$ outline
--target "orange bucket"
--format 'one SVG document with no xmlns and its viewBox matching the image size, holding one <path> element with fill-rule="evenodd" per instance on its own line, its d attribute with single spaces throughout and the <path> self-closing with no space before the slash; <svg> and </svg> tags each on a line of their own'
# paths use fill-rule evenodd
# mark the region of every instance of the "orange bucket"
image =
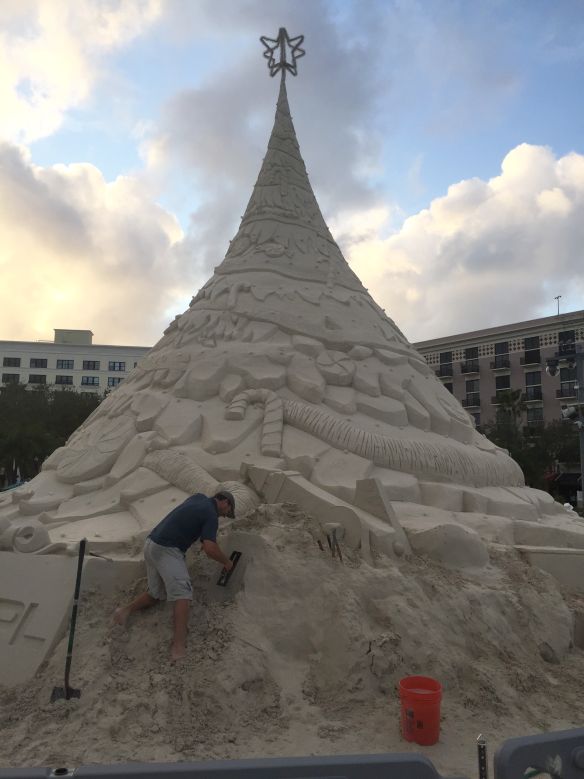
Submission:
<svg viewBox="0 0 584 779">
<path fill-rule="evenodd" d="M 401 704 L 401 730 L 403 738 L 407 741 L 413 741 L 417 744 L 427 746 L 435 744 L 439 740 L 440 724 L 440 707 L 442 695 L 442 688 L 439 682 L 429 677 L 421 676 L 408 676 L 399 681 L 399 693 Z"/>
</svg>

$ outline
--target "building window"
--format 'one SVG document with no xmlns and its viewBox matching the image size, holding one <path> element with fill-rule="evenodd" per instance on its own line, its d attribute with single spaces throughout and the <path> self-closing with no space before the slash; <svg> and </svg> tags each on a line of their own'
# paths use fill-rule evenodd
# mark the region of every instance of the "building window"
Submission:
<svg viewBox="0 0 584 779">
<path fill-rule="evenodd" d="M 537 364 L 541 362 L 540 347 L 540 336 L 532 336 L 524 339 L 524 344 L 525 354 L 521 361 L 523 365 Z"/>
<path fill-rule="evenodd" d="M 575 331 L 573 330 L 559 332 L 558 337 L 558 351 L 560 355 L 569 355 L 575 353 Z"/>
<path fill-rule="evenodd" d="M 100 370 L 100 361 L 92 361 L 84 360 L 83 363 L 83 370 Z"/>
<path fill-rule="evenodd" d="M 31 358 L 30 361 L 30 367 L 33 368 L 42 368 L 46 369 L 47 367 L 47 359 L 43 358 Z"/>
<path fill-rule="evenodd" d="M 471 415 L 474 419 L 475 425 L 476 428 L 480 428 L 481 421 L 481 417 L 480 412 L 472 412 Z"/>
<path fill-rule="evenodd" d="M 58 359 L 56 362 L 56 369 L 66 370 L 70 370 L 74 369 L 74 360 Z"/>
<path fill-rule="evenodd" d="M 81 381 L 81 386 L 99 386 L 99 376 L 82 376 Z"/>
<path fill-rule="evenodd" d="M 452 382 L 448 382 L 443 384 L 444 388 L 448 390 L 452 395 L 453 393 L 453 384 Z"/>
<path fill-rule="evenodd" d="M 495 359 L 491 366 L 493 369 L 510 368 L 509 355 L 509 349 L 508 342 L 499 342 L 495 344 Z"/>
<path fill-rule="evenodd" d="M 500 394 L 503 392 L 509 391 L 511 388 L 510 380 L 511 381 L 509 373 L 503 375 L 495 376 L 495 396 L 491 401 L 495 403 L 500 403 Z"/>
<path fill-rule="evenodd" d="M 115 387 L 119 385 L 123 380 L 123 378 L 121 377 L 110 377 L 112 376 L 108 377 L 108 387 Z"/>
<path fill-rule="evenodd" d="M 28 379 L 28 383 L 31 384 L 46 384 L 46 375 L 30 374 Z"/>
<path fill-rule="evenodd" d="M 525 381 L 526 389 L 523 400 L 528 401 L 542 400 L 541 375 L 541 371 L 532 371 L 525 374 Z"/>
<path fill-rule="evenodd" d="M 543 407 L 532 407 L 527 409 L 527 424 L 534 423 L 543 422 Z"/>
<path fill-rule="evenodd" d="M 60 385 L 73 385 L 73 376 L 69 375 L 56 375 L 55 382 L 55 384 Z"/>
<path fill-rule="evenodd" d="M 2 384 L 15 384 L 19 383 L 20 376 L 18 374 L 2 373 Z"/>
<path fill-rule="evenodd" d="M 108 370 L 111 371 L 125 371 L 126 369 L 126 362 L 110 361 L 109 364 Z"/>
<path fill-rule="evenodd" d="M 440 363 L 437 373 L 438 376 L 445 377 L 453 376 L 452 355 L 452 351 L 440 353 L 439 357 Z"/>
<path fill-rule="evenodd" d="M 466 397 L 461 401 L 464 408 L 480 406 L 480 395 L 479 391 L 480 387 L 480 383 L 479 379 L 474 379 L 472 380 L 466 380 L 465 385 Z"/>
<path fill-rule="evenodd" d="M 560 388 L 556 393 L 557 397 L 575 397 L 576 393 L 575 389 L 576 375 L 576 368 L 562 367 L 560 370 Z"/>
<path fill-rule="evenodd" d="M 4 357 L 3 360 L 3 366 L 6 367 L 20 367 L 21 363 L 21 359 L 16 357 Z"/>
<path fill-rule="evenodd" d="M 461 364 L 461 373 L 479 373 L 479 353 L 478 347 L 469 347 L 464 350 L 464 360 Z"/>
</svg>

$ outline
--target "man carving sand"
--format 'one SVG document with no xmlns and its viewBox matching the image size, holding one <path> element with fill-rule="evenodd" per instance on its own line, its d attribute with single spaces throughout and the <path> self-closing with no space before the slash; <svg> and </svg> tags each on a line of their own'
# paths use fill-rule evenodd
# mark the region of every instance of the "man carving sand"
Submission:
<svg viewBox="0 0 584 779">
<path fill-rule="evenodd" d="M 170 659 L 174 661 L 185 657 L 189 608 L 192 597 L 192 587 L 185 560 L 186 551 L 195 541 L 200 540 L 204 552 L 212 559 L 222 564 L 228 572 L 234 566 L 216 542 L 219 516 L 234 518 L 235 499 L 230 492 L 223 490 L 211 498 L 199 493 L 188 498 L 168 514 L 151 532 L 145 542 L 144 551 L 147 573 L 148 589 L 126 606 L 118 608 L 114 614 L 114 623 L 124 626 L 132 612 L 149 607 L 162 600 L 174 601 L 174 633 Z"/>
</svg>

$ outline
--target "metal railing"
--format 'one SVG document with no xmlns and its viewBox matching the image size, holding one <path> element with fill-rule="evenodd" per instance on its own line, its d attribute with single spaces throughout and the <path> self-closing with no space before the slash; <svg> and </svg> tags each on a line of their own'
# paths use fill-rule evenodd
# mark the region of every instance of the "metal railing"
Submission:
<svg viewBox="0 0 584 779">
<path fill-rule="evenodd" d="M 467 408 L 472 407 L 480 407 L 480 392 L 473 392 L 468 394 L 461 401 L 463 407 Z"/>
<path fill-rule="evenodd" d="M 521 398 L 523 402 L 542 401 L 542 387 L 539 385 L 536 386 L 530 386 L 526 388 L 525 392 L 523 392 Z"/>
<path fill-rule="evenodd" d="M 494 360 L 490 364 L 491 369 L 495 370 L 504 369 L 510 369 L 510 359 L 508 355 L 497 355 Z"/>
<path fill-rule="evenodd" d="M 479 359 L 469 359 L 461 362 L 461 374 L 475 373 L 479 373 Z"/>
<path fill-rule="evenodd" d="M 560 388 L 556 390 L 556 398 L 576 398 L 575 380 L 574 382 L 567 382 L 563 384 Z"/>
<path fill-rule="evenodd" d="M 154 763 L 124 763 L 93 765 L 77 765 L 70 760 L 66 766 L 0 768 L 0 779 L 171 779 L 309 779 L 434 779 L 442 779 L 443 775 L 438 772 L 429 758 L 421 753 L 380 753 L 378 754 L 299 757 L 289 758 L 261 758 L 196 762 Z M 493 762 L 493 779 L 521 779 L 528 776 L 551 776 L 563 779 L 582 779 L 584 772 L 584 729 L 580 728 L 509 739 L 495 751 Z M 486 750 L 478 755 L 478 775 L 485 778 L 488 774 L 488 763 Z"/>
</svg>

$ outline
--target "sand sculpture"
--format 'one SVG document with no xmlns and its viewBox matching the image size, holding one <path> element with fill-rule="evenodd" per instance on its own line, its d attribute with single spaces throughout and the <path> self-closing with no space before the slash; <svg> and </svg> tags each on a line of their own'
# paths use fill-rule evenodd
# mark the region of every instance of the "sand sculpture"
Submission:
<svg viewBox="0 0 584 779">
<path fill-rule="evenodd" d="M 580 563 L 584 542 L 584 524 L 545 493 L 526 487 L 521 470 L 509 456 L 476 431 L 472 420 L 354 275 L 323 220 L 299 150 L 286 93 L 285 72 L 294 73 L 300 51 L 298 39 L 292 39 L 292 60 L 279 59 L 267 42 L 271 69 L 282 73 L 275 120 L 264 161 L 236 236 L 211 278 L 124 383 L 111 393 L 68 441 L 44 462 L 41 473 L 32 481 L 0 497 L 0 555 L 26 557 L 28 566 L 42 563 L 38 555 L 58 557 L 74 554 L 80 538 L 87 537 L 90 549 L 117 561 L 140 560 L 141 542 L 161 517 L 189 494 L 224 487 L 236 494 L 238 517 L 264 503 L 294 502 L 313 517 L 316 534 L 336 529 L 341 542 L 369 559 L 394 559 L 413 552 L 426 554 L 450 567 L 485 566 L 489 560 L 487 543 L 529 546 L 545 568 L 546 547 L 555 547 L 554 565 L 565 571 Z M 10 606 L 0 620 L 0 633 L 17 654 L 14 632 L 27 613 L 27 600 L 0 592 Z"/>
</svg>

